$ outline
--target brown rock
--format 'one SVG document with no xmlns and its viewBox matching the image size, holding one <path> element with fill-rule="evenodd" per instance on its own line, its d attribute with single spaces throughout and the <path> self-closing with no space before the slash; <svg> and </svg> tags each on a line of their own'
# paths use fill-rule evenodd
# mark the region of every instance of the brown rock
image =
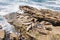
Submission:
<svg viewBox="0 0 60 40">
<path fill-rule="evenodd" d="M 48 35 L 49 33 L 49 31 L 44 29 L 36 29 L 40 34 L 44 35 Z"/>
<path fill-rule="evenodd" d="M 0 30 L 0 38 L 3 39 L 5 34 L 3 30 Z"/>
<path fill-rule="evenodd" d="M 53 26 L 54 24 L 60 24 L 60 15 L 58 14 L 59 12 L 56 12 L 51 10 L 48 10 L 48 9 L 41 9 L 41 10 L 38 10 L 38 9 L 29 6 L 20 6 L 20 9 L 24 11 L 24 14 L 20 14 L 18 12 L 12 13 L 11 14 L 8 14 L 4 16 L 7 19 L 7 22 L 8 22 L 15 27 L 15 29 L 17 32 L 20 32 L 20 35 L 17 35 L 15 33 L 12 33 L 10 34 L 10 39 L 15 40 L 15 39 L 18 40 L 19 39 L 19 40 L 50 40 L 49 38 L 51 38 L 50 35 L 53 35 L 53 33 L 54 33 L 54 35 L 56 34 L 54 32 L 57 32 L 55 31 L 56 29 L 54 29 L 54 26 Z M 57 29 L 58 33 L 60 32 Z M 53 28 L 53 29 L 52 28 Z M 54 29 L 54 30 L 53 29 Z M 53 31 L 52 31 L 53 30 Z M 2 32 L 1 32 L 2 33 Z M 51 33 L 50 32 L 51 32 Z M 8 37 L 7 38 L 8 38 Z"/>
<path fill-rule="evenodd" d="M 42 19 L 46 21 L 48 21 L 55 24 L 58 22 L 59 24 L 60 20 L 60 16 L 59 12 L 57 12 L 45 9 L 38 10 L 38 9 L 28 6 L 20 6 L 19 8 L 25 12 L 26 13 L 30 14 L 30 15 L 35 17 L 38 18 Z"/>
<path fill-rule="evenodd" d="M 16 33 L 11 33 L 10 35 L 10 39 L 12 40 L 16 39 L 14 40 L 17 40 L 19 39 L 19 35 L 15 34 Z"/>
</svg>

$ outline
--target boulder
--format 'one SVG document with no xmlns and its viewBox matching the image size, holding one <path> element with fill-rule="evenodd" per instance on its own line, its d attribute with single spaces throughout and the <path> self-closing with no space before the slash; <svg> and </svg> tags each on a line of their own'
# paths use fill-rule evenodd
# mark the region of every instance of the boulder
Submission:
<svg viewBox="0 0 60 40">
<path fill-rule="evenodd" d="M 19 14 L 15 12 L 11 12 L 13 13 L 10 13 L 6 15 L 3 16 L 8 20 L 6 21 L 11 22 L 17 19 L 18 15 Z"/>
</svg>

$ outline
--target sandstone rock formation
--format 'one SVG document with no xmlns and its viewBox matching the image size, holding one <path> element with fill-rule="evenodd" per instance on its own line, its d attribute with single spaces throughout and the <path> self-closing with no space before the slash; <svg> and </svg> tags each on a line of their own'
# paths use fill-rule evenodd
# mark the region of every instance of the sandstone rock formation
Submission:
<svg viewBox="0 0 60 40">
<path fill-rule="evenodd" d="M 60 16 L 59 12 L 54 11 L 46 9 L 43 9 L 39 10 L 35 8 L 28 6 L 20 6 L 19 9 L 24 11 L 25 12 L 21 14 L 17 12 L 14 12 L 3 16 L 7 19 L 7 22 L 14 26 L 16 31 L 21 34 L 18 34 L 18 35 L 14 33 L 8 34 L 7 35 L 4 31 L 5 35 L 6 36 L 2 35 L 4 36 L 3 39 L 4 40 L 60 40 Z M 8 36 L 8 37 L 7 38 L 7 36 Z"/>
<path fill-rule="evenodd" d="M 30 15 L 35 17 L 38 18 L 42 19 L 43 20 L 51 22 L 53 24 L 57 24 L 57 26 L 60 22 L 60 12 L 52 11 L 47 9 L 43 9 L 39 10 L 35 8 L 28 6 L 21 6 L 19 7 L 21 11 L 22 9 L 24 12 L 25 13 L 30 14 Z"/>
</svg>

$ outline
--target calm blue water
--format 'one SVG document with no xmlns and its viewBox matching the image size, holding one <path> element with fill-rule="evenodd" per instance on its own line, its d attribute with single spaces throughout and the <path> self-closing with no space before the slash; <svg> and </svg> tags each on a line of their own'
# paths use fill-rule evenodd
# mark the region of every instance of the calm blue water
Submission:
<svg viewBox="0 0 60 40">
<path fill-rule="evenodd" d="M 40 8 L 46 8 L 54 10 L 60 11 L 60 0 L 0 0 L 0 14 L 2 14 L 2 15 L 9 12 L 14 12 L 18 10 L 19 5 L 27 5 L 35 7 L 39 9 Z"/>
</svg>

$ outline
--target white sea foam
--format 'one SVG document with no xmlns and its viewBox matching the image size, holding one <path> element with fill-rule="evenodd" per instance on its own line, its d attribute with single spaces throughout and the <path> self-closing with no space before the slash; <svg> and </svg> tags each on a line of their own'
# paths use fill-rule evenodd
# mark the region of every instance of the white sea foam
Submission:
<svg viewBox="0 0 60 40">
<path fill-rule="evenodd" d="M 55 10 L 56 10 L 60 11 L 60 0 L 45 0 L 47 1 L 40 3 L 42 2 L 35 2 L 32 0 L 0 0 L 0 4 L 1 2 L 0 7 L 0 15 L 4 15 L 11 12 L 15 12 L 19 10 L 19 5 L 27 5 L 37 8 L 37 9 L 41 8 L 45 9 L 44 8 Z M 41 1 L 42 1 L 43 0 L 41 0 Z M 8 5 L 7 6 L 7 4 L 8 4 Z"/>
<path fill-rule="evenodd" d="M 0 25 L 2 26 L 2 30 L 4 30 L 8 33 L 14 33 L 12 32 L 17 33 L 14 27 L 15 26 L 10 25 L 5 18 L 1 15 L 0 16 Z"/>
</svg>

